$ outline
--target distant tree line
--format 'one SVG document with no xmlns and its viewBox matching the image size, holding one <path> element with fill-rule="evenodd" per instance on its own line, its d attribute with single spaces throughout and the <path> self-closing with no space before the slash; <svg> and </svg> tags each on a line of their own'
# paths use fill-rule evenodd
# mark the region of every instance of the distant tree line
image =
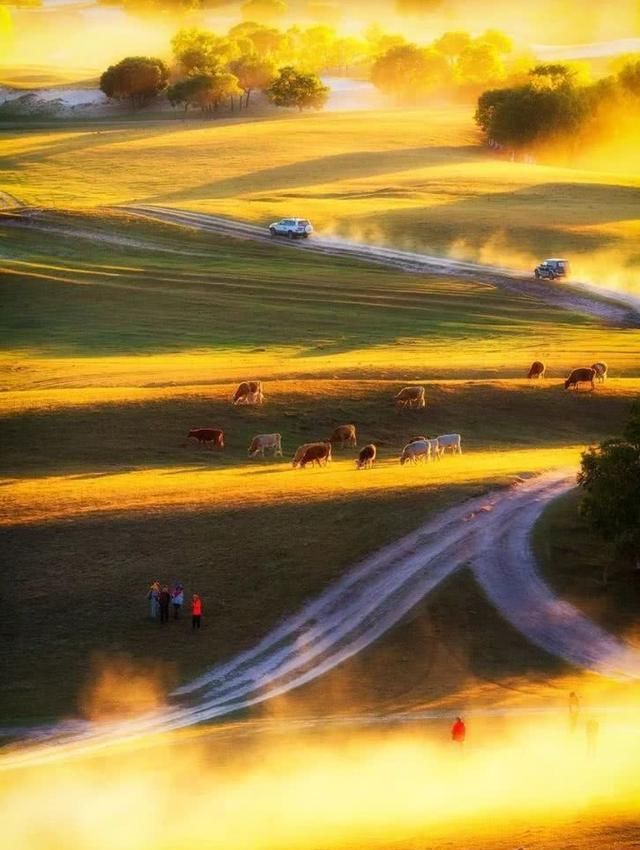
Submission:
<svg viewBox="0 0 640 850">
<path fill-rule="evenodd" d="M 275 106 L 302 109 L 321 109 L 327 100 L 329 90 L 309 67 L 310 61 L 301 63 L 301 67 L 282 61 L 291 55 L 305 55 L 309 61 L 314 36 L 304 31 L 296 33 L 299 43 L 292 48 L 293 34 L 250 22 L 244 22 L 232 28 L 226 36 L 195 28 L 180 30 L 172 40 L 171 44 L 174 61 L 170 68 L 162 60 L 152 57 L 127 57 L 101 74 L 100 88 L 109 98 L 128 101 L 133 107 L 142 107 L 163 92 L 172 105 L 184 109 L 185 113 L 194 108 L 207 115 L 226 107 L 232 111 L 250 108 L 252 92 L 262 91 Z"/>
<path fill-rule="evenodd" d="M 598 124 L 606 123 L 605 113 L 615 106 L 640 113 L 640 57 L 628 58 L 617 73 L 593 83 L 582 81 L 576 70 L 565 64 L 540 64 L 529 70 L 524 81 L 512 86 L 487 90 L 478 99 L 475 120 L 487 138 L 498 144 L 519 148 L 559 138 L 576 140 L 586 128 L 598 129 Z"/>
<path fill-rule="evenodd" d="M 491 29 L 475 39 L 465 32 L 448 32 L 425 48 L 408 42 L 402 36 L 386 33 L 377 25 L 370 26 L 362 36 L 342 36 L 328 24 L 280 29 L 262 21 L 244 20 L 222 35 L 198 28 L 181 29 L 171 41 L 174 65 L 156 76 L 162 60 L 146 57 L 129 57 L 105 71 L 101 87 L 109 97 L 128 100 L 138 107 L 164 90 L 173 105 L 212 113 L 223 106 L 233 109 L 249 108 L 253 91 L 263 91 L 274 105 L 299 108 L 322 108 L 329 91 L 318 78 L 319 73 L 370 77 L 377 89 L 401 102 L 415 103 L 434 93 L 457 91 L 477 94 L 478 89 L 507 78 L 507 58 L 512 52 L 511 41 L 502 33 Z M 257 14 L 262 20 L 274 21 L 281 6 L 266 8 L 271 0 L 251 0 L 243 5 L 244 14 Z"/>
</svg>

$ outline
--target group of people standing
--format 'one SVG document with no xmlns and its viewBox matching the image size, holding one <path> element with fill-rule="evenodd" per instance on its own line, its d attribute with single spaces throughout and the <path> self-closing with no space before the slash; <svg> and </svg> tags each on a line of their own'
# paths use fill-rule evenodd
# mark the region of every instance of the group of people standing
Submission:
<svg viewBox="0 0 640 850">
<path fill-rule="evenodd" d="M 168 585 L 161 585 L 157 579 L 150 586 L 147 597 L 150 605 L 150 618 L 159 619 L 161 623 L 169 622 L 170 608 L 173 608 L 173 618 L 177 620 L 184 602 L 184 587 L 181 583 L 177 583 L 170 589 Z M 191 603 L 192 629 L 196 630 L 200 628 L 202 613 L 202 601 L 197 593 L 193 593 Z"/>
</svg>

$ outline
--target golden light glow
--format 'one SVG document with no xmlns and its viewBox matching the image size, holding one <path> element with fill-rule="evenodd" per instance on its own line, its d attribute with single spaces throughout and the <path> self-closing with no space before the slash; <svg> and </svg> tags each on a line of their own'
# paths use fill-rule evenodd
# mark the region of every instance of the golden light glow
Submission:
<svg viewBox="0 0 640 850">
<path fill-rule="evenodd" d="M 467 741 L 462 749 L 449 740 L 450 711 L 437 719 L 390 727 L 304 730 L 294 732 L 275 727 L 260 734 L 240 724 L 150 738 L 103 756 L 10 770 L 11 754 L 0 764 L 0 790 L 3 806 L 3 834 L 12 850 L 57 850 L 71 843 L 75 850 L 186 848 L 197 845 L 228 850 L 272 850 L 276 848 L 409 847 L 422 846 L 423 841 L 477 841 L 547 827 L 559 834 L 589 811 L 589 830 L 633 818 L 640 801 L 637 779 L 640 739 L 634 733 L 638 694 L 631 691 L 602 703 L 601 688 L 581 690 L 581 714 L 572 733 L 566 706 L 567 691 L 557 689 L 555 701 L 529 709 L 513 706 L 496 715 L 466 706 Z M 590 744 L 586 731 L 588 720 L 599 724 Z"/>
</svg>

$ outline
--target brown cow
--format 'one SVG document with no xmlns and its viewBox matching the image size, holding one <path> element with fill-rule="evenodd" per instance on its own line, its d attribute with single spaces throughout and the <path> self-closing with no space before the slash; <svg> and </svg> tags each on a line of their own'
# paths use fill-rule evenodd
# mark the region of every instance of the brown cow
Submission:
<svg viewBox="0 0 640 850">
<path fill-rule="evenodd" d="M 569 376 L 564 383 L 565 390 L 572 388 L 577 390 L 580 383 L 589 383 L 591 386 L 591 390 L 595 389 L 595 381 L 596 371 L 592 368 L 583 367 L 572 370 Z"/>
<path fill-rule="evenodd" d="M 600 361 L 592 364 L 591 368 L 595 370 L 596 374 L 596 380 L 604 384 L 608 374 L 608 365 L 604 362 Z"/>
<path fill-rule="evenodd" d="M 369 444 L 362 448 L 356 461 L 356 465 L 357 469 L 363 469 L 372 468 L 376 458 L 377 452 L 376 446 L 373 444 Z"/>
<path fill-rule="evenodd" d="M 197 428 L 189 431 L 186 439 L 196 439 L 200 445 L 209 446 L 212 450 L 214 446 L 220 448 L 224 448 L 224 434 L 221 429 L 209 428 Z"/>
<path fill-rule="evenodd" d="M 395 403 L 398 407 L 405 408 L 423 408 L 426 406 L 425 395 L 425 388 L 422 386 L 410 386 L 402 389 L 394 398 Z"/>
<path fill-rule="evenodd" d="M 262 390 L 262 381 L 248 381 L 240 383 L 233 396 L 233 404 L 261 404 L 264 398 Z"/>
<path fill-rule="evenodd" d="M 540 379 L 544 378 L 545 374 L 546 368 L 544 363 L 540 361 L 534 361 L 531 365 L 527 377 L 529 379 Z"/>
<path fill-rule="evenodd" d="M 331 461 L 331 444 L 327 442 L 316 442 L 304 444 L 298 447 L 294 456 L 292 463 L 293 468 L 303 467 L 310 462 L 317 462 L 319 466 L 324 459 L 324 465 Z"/>
<path fill-rule="evenodd" d="M 342 449 L 346 445 L 352 447 L 357 447 L 356 427 L 352 424 L 342 425 L 335 428 L 329 440 L 330 444 L 339 443 Z"/>
</svg>

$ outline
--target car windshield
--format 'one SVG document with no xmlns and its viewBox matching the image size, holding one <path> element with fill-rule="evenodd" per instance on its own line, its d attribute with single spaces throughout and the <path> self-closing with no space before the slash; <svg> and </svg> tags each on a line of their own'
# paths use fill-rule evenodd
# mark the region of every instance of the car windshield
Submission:
<svg viewBox="0 0 640 850">
<path fill-rule="evenodd" d="M 310 223 L 309 222 L 308 220 L 302 220 L 302 219 L 298 221 L 298 224 L 302 226 L 306 226 Z"/>
</svg>

